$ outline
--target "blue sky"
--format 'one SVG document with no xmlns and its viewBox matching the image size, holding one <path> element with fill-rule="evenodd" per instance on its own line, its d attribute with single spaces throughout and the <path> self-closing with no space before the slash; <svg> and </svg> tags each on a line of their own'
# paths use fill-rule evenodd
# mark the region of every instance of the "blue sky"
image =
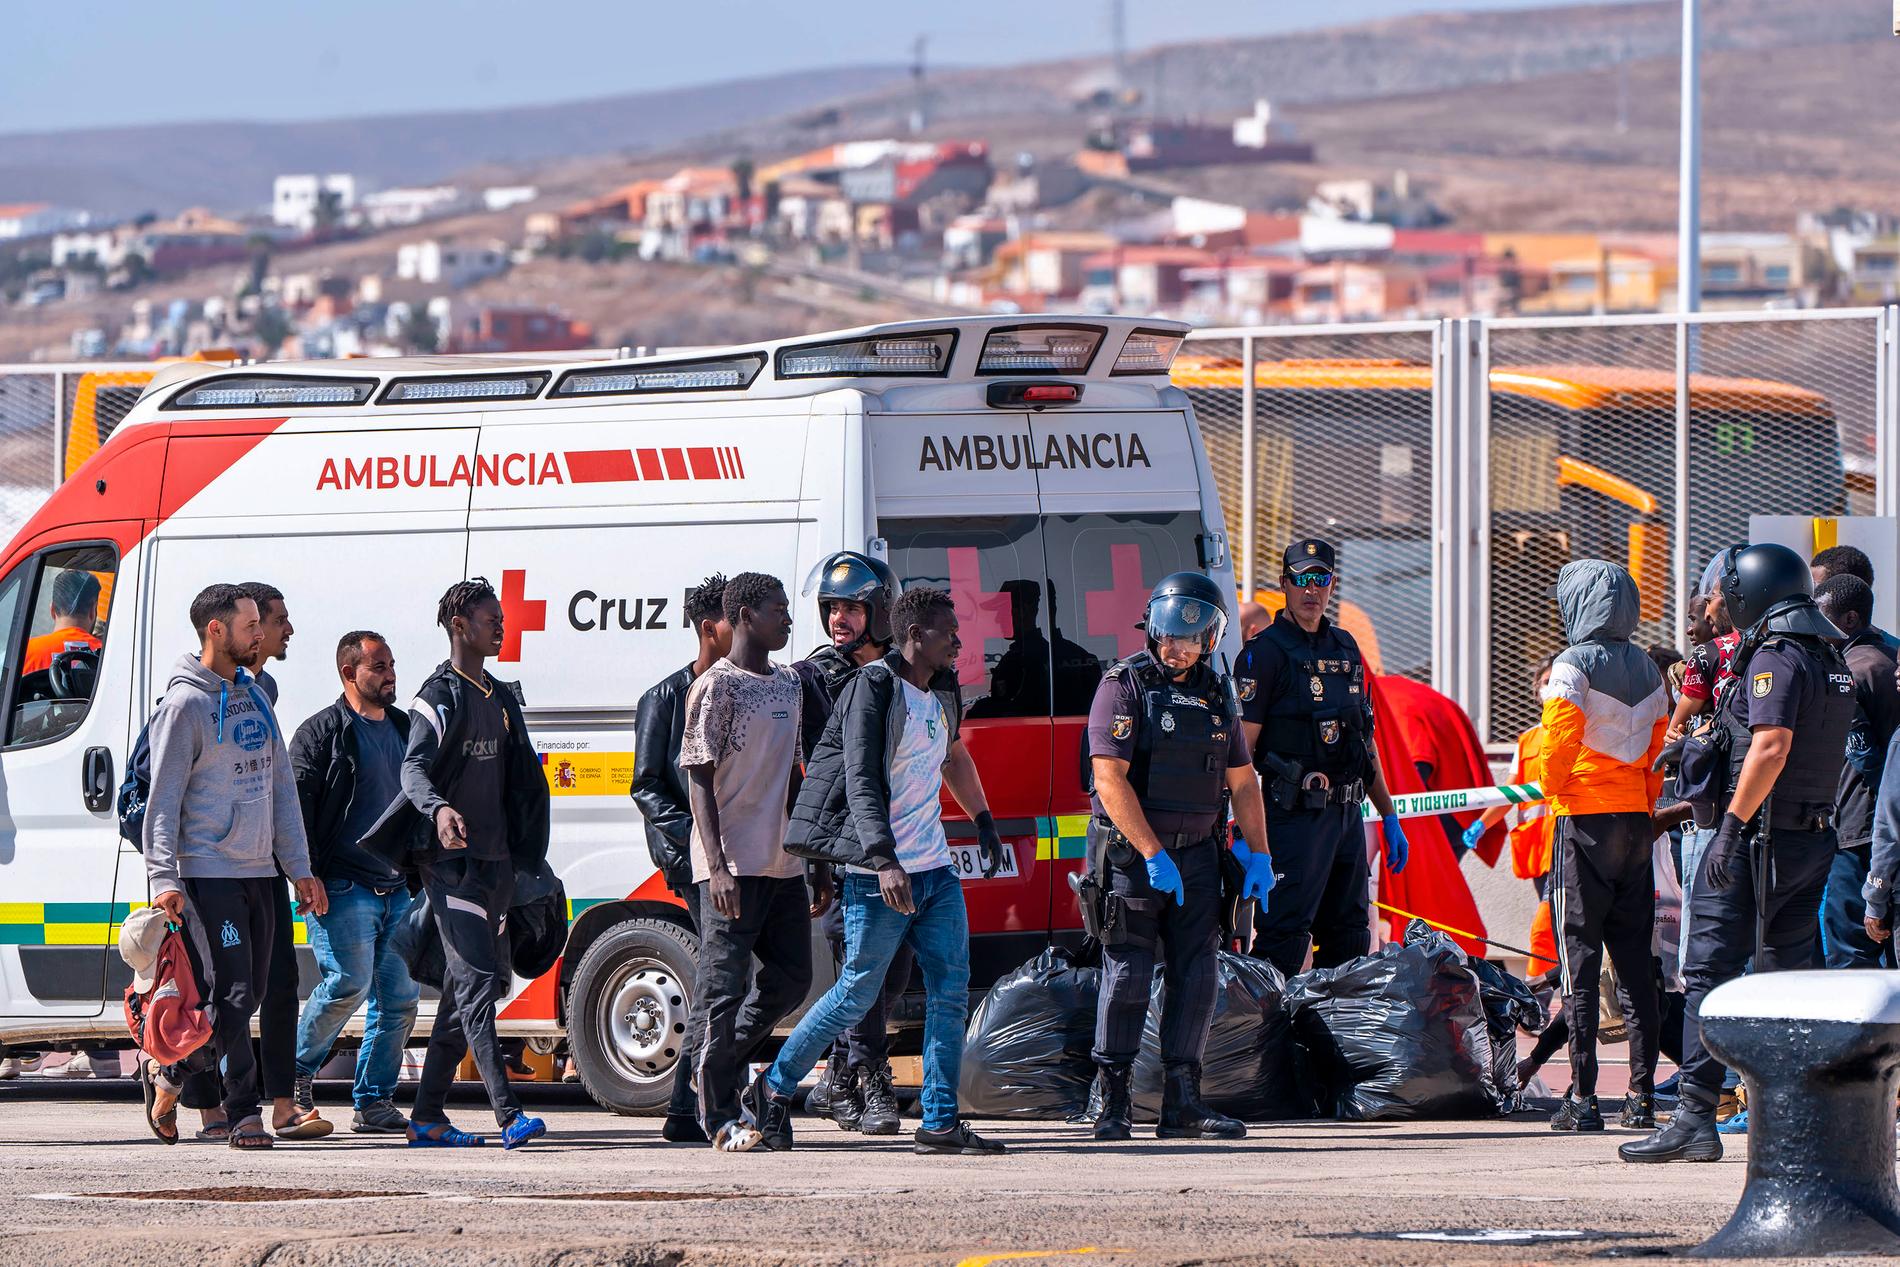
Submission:
<svg viewBox="0 0 1900 1267">
<path fill-rule="evenodd" d="M 539 103 L 836 65 L 905 61 L 916 36 L 927 35 L 933 62 L 991 64 L 1099 53 L 1108 48 L 1107 0 L 931 0 L 896 4 L 888 0 L 712 0 L 706 3 L 588 0 L 337 0 L 260 4 L 253 0 L 182 0 L 75 7 L 43 0 L 8 0 L 6 70 L 0 77 L 0 133 L 184 120 L 297 119 Z M 1125 0 L 1130 47 L 1343 24 L 1427 10 L 1538 7 L 1542 0 Z"/>
</svg>

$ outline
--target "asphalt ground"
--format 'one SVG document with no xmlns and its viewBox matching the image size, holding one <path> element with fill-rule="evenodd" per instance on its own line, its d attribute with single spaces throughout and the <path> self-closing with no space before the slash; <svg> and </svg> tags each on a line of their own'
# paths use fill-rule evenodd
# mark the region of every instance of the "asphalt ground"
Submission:
<svg viewBox="0 0 1900 1267">
<path fill-rule="evenodd" d="M 0 1265 L 66 1263 L 222 1267 L 226 1264 L 627 1264 L 710 1265 L 985 1264 L 1039 1257 L 1079 1258 L 1090 1264 L 1434 1264 L 1559 1262 L 1681 1254 L 1722 1225 L 1742 1188 L 1745 1136 L 1716 1165 L 1628 1166 L 1614 1156 L 1627 1131 L 1579 1136 L 1549 1132 L 1542 1112 L 1501 1120 L 1430 1123 L 1288 1123 L 1253 1127 L 1246 1141 L 1095 1144 L 1066 1123 L 977 1123 L 1011 1150 L 994 1159 L 916 1156 L 907 1136 L 873 1140 L 800 1116 L 795 1151 L 734 1156 L 660 1142 L 657 1119 L 620 1118 L 595 1108 L 573 1087 L 532 1088 L 527 1094 L 551 1135 L 521 1151 L 409 1151 L 399 1139 L 348 1134 L 248 1154 L 193 1140 L 168 1149 L 148 1135 L 132 1083 L 23 1080 L 0 1085 L 0 1170 L 9 1197 L 0 1213 Z M 459 1125 L 480 1131 L 492 1121 L 473 1086 L 461 1088 L 451 1109 Z M 318 1090 L 327 1116 L 348 1123 L 347 1088 L 337 1083 Z"/>
</svg>

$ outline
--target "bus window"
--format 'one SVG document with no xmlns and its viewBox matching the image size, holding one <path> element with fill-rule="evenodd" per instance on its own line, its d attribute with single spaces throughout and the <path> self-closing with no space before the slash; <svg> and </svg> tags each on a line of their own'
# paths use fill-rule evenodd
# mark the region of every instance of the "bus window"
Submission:
<svg viewBox="0 0 1900 1267">
<path fill-rule="evenodd" d="M 882 521 L 881 531 L 889 546 L 889 560 L 904 587 L 931 586 L 948 590 L 955 602 L 964 649 L 956 667 L 966 718 L 1049 717 L 1050 663 L 1045 614 L 1040 600 L 1044 565 L 1035 517 L 1023 515 Z"/>
<path fill-rule="evenodd" d="M 49 742 L 73 730 L 86 715 L 96 684 L 117 558 L 114 548 L 104 543 L 61 547 L 41 553 L 16 575 L 30 574 L 33 591 L 19 663 L 19 679 L 9 718 L 6 745 L 10 747 Z"/>
</svg>

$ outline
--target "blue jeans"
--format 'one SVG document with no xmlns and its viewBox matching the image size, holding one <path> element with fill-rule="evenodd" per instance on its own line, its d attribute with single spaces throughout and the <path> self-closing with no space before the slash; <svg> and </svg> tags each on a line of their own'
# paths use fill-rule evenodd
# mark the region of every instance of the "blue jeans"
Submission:
<svg viewBox="0 0 1900 1267">
<path fill-rule="evenodd" d="M 297 1031 L 296 1070 L 299 1075 L 313 1076 L 326 1059 L 345 1022 L 367 997 L 365 1030 L 356 1065 L 353 1100 L 358 1110 L 377 1100 L 390 1100 L 397 1089 L 402 1053 L 416 1016 L 420 989 L 389 942 L 411 906 L 412 896 L 402 886 L 383 897 L 370 887 L 347 880 L 327 880 L 329 910 L 322 916 L 305 913 L 308 941 L 323 976 L 305 1003 Z"/>
<path fill-rule="evenodd" d="M 915 914 L 900 914 L 883 901 L 875 875 L 844 874 L 842 892 L 846 953 L 838 981 L 800 1020 L 766 1075 L 771 1090 L 789 1097 L 832 1040 L 865 1014 L 881 991 L 899 943 L 908 940 L 922 969 L 927 997 L 923 1054 L 923 1124 L 926 1130 L 945 1130 L 956 1124 L 960 1065 L 967 1014 L 970 969 L 968 924 L 962 889 L 954 868 L 945 867 L 910 875 Z"/>
</svg>

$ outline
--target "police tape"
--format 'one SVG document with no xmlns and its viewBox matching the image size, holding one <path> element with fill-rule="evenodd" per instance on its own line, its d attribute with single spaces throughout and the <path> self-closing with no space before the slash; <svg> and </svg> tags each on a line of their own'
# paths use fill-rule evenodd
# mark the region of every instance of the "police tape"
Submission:
<svg viewBox="0 0 1900 1267">
<path fill-rule="evenodd" d="M 1433 816 L 1542 802 L 1543 794 L 1537 784 L 1528 783 L 1454 790 L 1396 795 L 1392 797 L 1397 816 L 1401 819 Z M 1362 819 L 1376 822 L 1381 816 L 1369 800 L 1362 803 Z"/>
</svg>

